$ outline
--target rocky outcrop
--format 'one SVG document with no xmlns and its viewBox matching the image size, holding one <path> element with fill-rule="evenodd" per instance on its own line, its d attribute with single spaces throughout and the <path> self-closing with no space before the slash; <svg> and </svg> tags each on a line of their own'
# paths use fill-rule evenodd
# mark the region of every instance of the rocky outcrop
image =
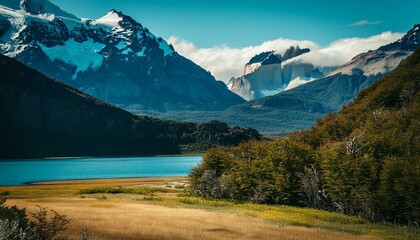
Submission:
<svg viewBox="0 0 420 240">
<path fill-rule="evenodd" d="M 283 91 L 324 76 L 324 72 L 328 72 L 335 67 L 329 68 L 325 68 L 317 67 L 311 64 L 295 61 L 292 59 L 310 51 L 310 49 L 302 49 L 297 46 L 295 47 L 291 46 L 283 55 L 272 52 L 264 52 L 253 57 L 244 67 L 244 75 L 238 78 L 233 78 L 228 83 L 228 88 L 246 100 L 251 100 L 273 95 Z"/>
</svg>

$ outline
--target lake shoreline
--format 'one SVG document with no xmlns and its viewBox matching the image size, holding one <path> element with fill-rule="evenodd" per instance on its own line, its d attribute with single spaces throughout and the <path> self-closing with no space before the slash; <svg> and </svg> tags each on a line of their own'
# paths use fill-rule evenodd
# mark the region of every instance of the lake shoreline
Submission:
<svg viewBox="0 0 420 240">
<path fill-rule="evenodd" d="M 184 179 L 188 179 L 188 176 L 159 176 L 155 177 L 133 177 L 111 178 L 99 178 L 79 179 L 57 180 L 38 181 L 26 182 L 25 185 L 0 185 L 0 189 L 2 187 L 11 187 L 34 186 L 43 186 L 64 185 L 79 182 L 83 184 L 83 182 L 89 183 L 94 182 L 108 182 L 113 181 L 117 183 L 119 182 L 123 183 L 127 181 L 124 180 L 136 181 L 141 182 L 158 182 L 165 181 L 169 179 L 178 179 L 180 180 Z"/>
<path fill-rule="evenodd" d="M 112 158 L 137 158 L 158 157 L 182 157 L 199 156 L 203 157 L 205 153 L 190 153 L 186 154 L 170 154 L 164 155 L 166 154 L 158 155 L 123 155 L 95 156 L 57 156 L 43 157 L 13 158 L 4 158 L 0 157 L 0 162 L 5 161 L 30 161 L 33 159 L 54 160 L 64 160 L 81 159 Z"/>
<path fill-rule="evenodd" d="M 101 158 L 84 158 L 60 159 L 35 159 L 16 161 L 12 160 L 6 161 L 0 161 L 0 186 L 25 186 L 38 184 L 40 182 L 49 182 L 71 180 L 75 181 L 80 180 L 105 179 L 119 179 L 176 177 L 187 177 L 191 170 L 201 162 L 203 157 L 198 155 L 192 156 L 180 156 L 142 157 Z"/>
</svg>

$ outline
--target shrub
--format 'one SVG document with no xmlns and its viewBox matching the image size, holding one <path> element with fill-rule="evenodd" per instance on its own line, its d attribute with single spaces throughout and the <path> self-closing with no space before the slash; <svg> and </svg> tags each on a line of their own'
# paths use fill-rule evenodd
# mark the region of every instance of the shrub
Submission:
<svg viewBox="0 0 420 240">
<path fill-rule="evenodd" d="M 6 198 L 1 196 L 0 201 L 0 240 L 49 240 L 68 239 L 62 234 L 66 230 L 66 226 L 70 220 L 65 215 L 61 215 L 52 210 L 53 217 L 49 219 L 47 217 L 48 212 L 46 208 L 39 207 L 39 210 L 31 215 L 34 219 L 33 221 L 29 220 L 25 209 L 19 209 L 15 206 L 9 207 L 5 205 Z"/>
</svg>

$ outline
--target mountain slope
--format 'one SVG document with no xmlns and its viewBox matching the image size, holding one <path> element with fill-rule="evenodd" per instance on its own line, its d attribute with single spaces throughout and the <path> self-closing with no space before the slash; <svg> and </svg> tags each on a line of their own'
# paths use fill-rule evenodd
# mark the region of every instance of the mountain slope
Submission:
<svg viewBox="0 0 420 240">
<path fill-rule="evenodd" d="M 358 94 L 355 101 L 346 106 L 337 114 L 330 114 L 316 123 L 311 129 L 297 132 L 286 138 L 270 141 L 257 141 L 245 143 L 236 147 L 211 149 L 205 155 L 201 164 L 192 170 L 190 174 L 192 191 L 196 194 L 207 197 L 224 198 L 258 203 L 298 205 L 355 215 L 377 222 L 382 221 L 411 225 L 416 228 L 420 218 L 420 49 L 418 49 L 392 72 Z"/>
<path fill-rule="evenodd" d="M 300 129 L 308 128 L 315 123 L 316 119 L 330 112 L 336 112 L 351 100 L 355 98 L 359 91 L 367 87 L 382 77 L 395 68 L 400 61 L 410 55 L 420 44 L 420 25 L 417 24 L 411 29 L 399 40 L 375 50 L 360 54 L 325 77 L 277 94 L 276 95 L 254 100 L 240 105 L 234 106 L 224 111 L 234 114 L 222 120 L 230 123 L 232 119 L 239 119 L 243 118 L 248 119 L 259 114 L 264 113 L 267 117 L 260 122 L 254 123 L 252 125 L 238 124 L 236 125 L 252 127 L 264 132 L 289 132 Z M 296 119 L 301 122 L 296 125 Z"/>
<path fill-rule="evenodd" d="M 279 108 L 285 110 L 289 109 L 299 111 L 324 113 L 337 111 L 356 96 L 359 91 L 370 85 L 375 81 L 394 69 L 403 59 L 413 53 L 420 44 L 420 25 L 416 25 L 404 35 L 402 39 L 388 45 L 379 48 L 379 49 L 360 54 L 347 63 L 330 73 L 325 77 L 271 97 L 257 100 L 243 104 L 251 107 L 260 106 L 260 107 Z M 387 46 L 394 46 L 392 48 Z"/>
<path fill-rule="evenodd" d="M 419 140 L 420 128 L 420 49 L 417 49 L 414 53 L 400 64 L 397 69 L 359 93 L 354 101 L 344 108 L 336 115 L 330 115 L 319 121 L 311 130 L 297 133 L 291 138 L 305 143 L 315 149 L 319 157 L 318 161 L 321 168 L 324 191 L 329 194 L 329 198 L 341 205 L 342 209 L 353 214 L 359 213 L 372 220 L 379 220 L 384 219 L 391 222 L 411 223 L 420 221 L 420 184 L 418 180 L 420 176 L 420 144 Z"/>
<path fill-rule="evenodd" d="M 17 59 L 23 63 L 53 78 L 64 82 L 100 99 L 127 109 L 151 109 L 160 111 L 177 110 L 221 110 L 233 105 L 244 102 L 240 97 L 229 91 L 223 83 L 215 80 L 211 74 L 189 60 L 180 55 L 163 39 L 154 35 L 146 28 L 130 17 L 116 10 L 112 10 L 99 19 L 79 19 L 73 15 L 65 12 L 46 0 L 26 0 L 20 2 L 19 10 L 0 5 L 0 53 Z"/>
<path fill-rule="evenodd" d="M 244 75 L 238 78 L 232 78 L 228 84 L 229 89 L 247 100 L 251 100 L 273 95 L 285 90 L 291 89 L 301 84 L 315 80 L 324 76 L 323 72 L 327 73 L 336 67 L 325 68 L 327 67 L 321 68 L 308 63 L 302 63 L 294 58 L 311 51 L 307 48 L 301 50 L 298 46 L 294 47 L 292 45 L 283 55 L 273 52 L 263 52 L 253 57 L 244 67 Z"/>
<path fill-rule="evenodd" d="M 263 133 L 271 135 L 285 135 L 296 130 L 309 128 L 321 117 L 330 112 L 337 112 L 346 104 L 355 98 L 359 91 L 365 88 L 394 69 L 399 62 L 411 54 L 420 44 L 420 25 L 416 25 L 399 40 L 375 50 L 360 54 L 348 63 L 339 68 L 325 77 L 319 79 L 280 93 L 234 106 L 226 110 L 214 113 L 210 112 L 201 112 L 197 113 L 185 112 L 154 113 L 160 118 L 200 122 L 212 119 L 219 119 L 231 125 L 254 128 Z"/>
<path fill-rule="evenodd" d="M 0 158 L 64 156 L 146 155 L 155 154 L 172 154 L 199 151 L 218 145 L 226 145 L 237 144 L 241 141 L 260 137 L 257 131 L 250 129 L 230 128 L 226 124 L 216 121 L 200 124 L 165 121 L 148 117 L 140 117 L 105 103 L 63 83 L 50 79 L 36 71 L 10 58 L 0 55 L 0 143 L 1 147 Z"/>
</svg>

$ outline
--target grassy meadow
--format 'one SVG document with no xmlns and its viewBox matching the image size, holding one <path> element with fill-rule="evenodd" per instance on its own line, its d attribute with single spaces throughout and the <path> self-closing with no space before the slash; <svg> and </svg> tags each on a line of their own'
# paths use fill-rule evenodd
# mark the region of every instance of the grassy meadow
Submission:
<svg viewBox="0 0 420 240">
<path fill-rule="evenodd" d="M 418 228 L 407 227 L 381 223 L 374 224 L 360 218 L 318 210 L 285 206 L 264 205 L 191 197 L 186 192 L 188 182 L 186 178 L 178 177 L 174 178 L 113 179 L 66 181 L 37 183 L 25 186 L 5 187 L 0 187 L 0 192 L 9 194 L 7 205 L 16 205 L 21 208 L 25 207 L 28 212 L 35 212 L 41 206 L 68 216 L 71 220 L 67 233 L 71 239 L 79 239 L 81 228 L 86 227 L 91 235 L 99 239 L 324 239 L 418 239 L 420 235 Z"/>
</svg>

